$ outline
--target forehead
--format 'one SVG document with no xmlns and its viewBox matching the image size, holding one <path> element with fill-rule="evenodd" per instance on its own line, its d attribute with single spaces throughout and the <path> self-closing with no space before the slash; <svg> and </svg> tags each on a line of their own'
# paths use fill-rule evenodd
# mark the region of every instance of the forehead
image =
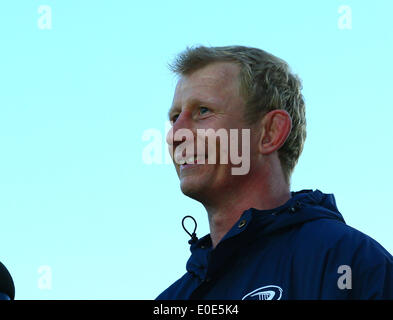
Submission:
<svg viewBox="0 0 393 320">
<path fill-rule="evenodd" d="M 187 104 L 189 101 L 198 100 L 215 103 L 226 103 L 228 99 L 232 100 L 237 98 L 239 95 L 239 76 L 240 68 L 237 64 L 229 62 L 215 62 L 195 71 L 188 75 L 183 75 L 179 80 L 176 87 L 172 107 L 171 109 L 175 108 L 179 108 L 183 105 Z"/>
</svg>

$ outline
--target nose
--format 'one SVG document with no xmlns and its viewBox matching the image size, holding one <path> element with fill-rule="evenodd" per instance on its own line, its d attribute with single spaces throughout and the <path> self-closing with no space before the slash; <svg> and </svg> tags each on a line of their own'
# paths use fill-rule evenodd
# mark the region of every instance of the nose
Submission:
<svg viewBox="0 0 393 320">
<path fill-rule="evenodd" d="M 166 137 L 166 141 L 168 144 L 168 149 L 172 159 L 174 159 L 174 155 L 178 146 L 183 143 L 187 143 L 184 146 L 186 149 L 182 151 L 183 156 L 187 156 L 183 152 L 189 152 L 187 148 L 190 148 L 189 143 L 194 144 L 194 135 L 192 117 L 192 113 L 184 109 L 184 111 L 180 113 L 170 129 Z M 193 147 L 191 147 L 193 153 L 194 152 Z"/>
<path fill-rule="evenodd" d="M 170 148 L 176 149 L 176 147 L 184 141 L 187 137 L 183 136 L 181 141 L 174 141 L 174 135 L 175 137 L 177 131 L 182 129 L 186 129 L 191 130 L 191 116 L 190 112 L 186 111 L 182 111 L 179 115 L 168 132 L 166 137 L 166 141 L 168 144 Z"/>
</svg>

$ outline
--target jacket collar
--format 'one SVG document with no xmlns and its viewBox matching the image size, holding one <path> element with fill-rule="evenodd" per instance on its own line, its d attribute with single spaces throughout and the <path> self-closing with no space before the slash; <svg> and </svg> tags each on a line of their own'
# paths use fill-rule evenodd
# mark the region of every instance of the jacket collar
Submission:
<svg viewBox="0 0 393 320">
<path fill-rule="evenodd" d="M 303 223 L 307 221 L 324 218 L 335 219 L 345 222 L 338 210 L 333 195 L 325 194 L 318 190 L 314 191 L 310 190 L 304 190 L 297 192 L 291 192 L 291 198 L 284 204 L 276 208 L 267 210 L 260 210 L 253 208 L 244 211 L 238 220 L 221 240 L 213 250 L 210 234 L 191 244 L 190 250 L 192 254 L 187 263 L 187 270 L 192 273 L 203 279 L 208 275 L 212 276 L 235 252 L 257 237 L 266 236 L 274 232 L 278 232 L 289 226 Z"/>
</svg>

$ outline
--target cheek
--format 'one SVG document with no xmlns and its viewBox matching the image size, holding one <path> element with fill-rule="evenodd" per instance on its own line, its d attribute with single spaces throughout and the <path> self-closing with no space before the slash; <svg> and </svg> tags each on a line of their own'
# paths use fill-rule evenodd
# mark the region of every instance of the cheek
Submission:
<svg viewBox="0 0 393 320">
<path fill-rule="evenodd" d="M 227 164 L 229 157 L 229 135 L 225 133 L 225 138 L 217 134 L 216 137 L 217 130 L 213 133 L 208 132 L 205 138 L 204 144 L 205 148 L 205 156 L 207 157 L 206 162 L 211 165 L 218 164 Z"/>
<path fill-rule="evenodd" d="M 166 141 L 168 145 L 173 145 L 173 125 L 169 130 L 166 136 Z"/>
<path fill-rule="evenodd" d="M 168 151 L 170 155 L 170 156 L 172 159 L 172 161 L 174 157 L 173 154 L 173 145 L 168 145 Z"/>
</svg>

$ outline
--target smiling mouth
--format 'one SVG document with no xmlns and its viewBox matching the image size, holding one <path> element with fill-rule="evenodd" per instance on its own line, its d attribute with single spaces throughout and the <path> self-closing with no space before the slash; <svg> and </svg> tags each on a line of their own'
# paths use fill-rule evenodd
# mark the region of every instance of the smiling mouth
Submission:
<svg viewBox="0 0 393 320">
<path fill-rule="evenodd" d="M 189 169 L 197 167 L 202 165 L 207 164 L 207 156 L 202 157 L 200 156 L 194 156 L 187 159 L 186 159 L 185 163 L 181 164 L 179 164 L 180 168 L 181 171 L 185 169 Z"/>
<path fill-rule="evenodd" d="M 208 157 L 203 155 L 194 155 L 196 156 L 192 156 L 184 160 L 184 158 L 176 159 L 175 158 L 175 163 L 181 166 L 196 165 L 206 164 L 207 162 Z"/>
<path fill-rule="evenodd" d="M 180 165 L 180 169 L 179 169 L 180 174 L 181 174 L 186 171 L 193 171 L 191 170 L 202 168 L 203 164 L 196 164 L 198 163 L 192 164 L 186 164 L 188 163 Z"/>
</svg>

